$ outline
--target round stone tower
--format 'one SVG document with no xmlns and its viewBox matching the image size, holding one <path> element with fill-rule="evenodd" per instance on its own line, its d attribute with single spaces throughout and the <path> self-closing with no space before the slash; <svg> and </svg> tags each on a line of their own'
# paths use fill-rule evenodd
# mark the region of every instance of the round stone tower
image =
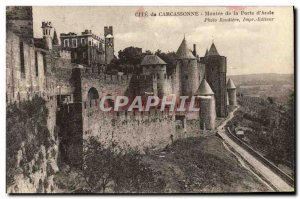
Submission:
<svg viewBox="0 0 300 199">
<path fill-rule="evenodd" d="M 179 70 L 180 75 L 181 89 L 181 95 L 186 96 L 191 96 L 195 94 L 198 88 L 199 82 L 199 73 L 197 63 L 197 58 L 193 55 L 191 50 L 188 48 L 187 43 L 185 37 L 184 38 L 176 53 L 177 57 L 177 65 L 180 71 Z"/>
<path fill-rule="evenodd" d="M 199 113 L 200 121 L 200 129 L 205 130 L 211 130 L 215 129 L 216 111 L 215 104 L 214 93 L 205 79 L 203 79 L 196 93 L 200 102 L 200 109 Z"/>
<path fill-rule="evenodd" d="M 228 97 L 229 105 L 235 106 L 237 105 L 236 92 L 236 87 L 232 80 L 231 81 L 230 77 L 227 83 L 227 87 Z"/>
<path fill-rule="evenodd" d="M 214 43 L 213 42 L 209 50 L 206 54 L 204 58 L 205 66 L 205 77 L 207 81 L 211 87 L 215 95 L 217 116 L 220 117 L 225 117 L 228 115 L 227 106 L 227 98 L 226 83 L 227 63 L 227 59 L 225 56 L 221 56 L 218 52 L 216 47 Z"/>
<path fill-rule="evenodd" d="M 157 90 L 158 96 L 162 96 L 171 93 L 171 89 L 167 82 L 168 82 L 167 77 L 167 68 L 166 70 L 167 63 L 161 59 L 161 58 L 156 55 L 146 55 L 143 59 L 141 63 L 141 64 L 143 71 L 143 75 L 151 75 L 157 82 Z"/>
<path fill-rule="evenodd" d="M 51 34 L 52 28 L 51 22 L 47 22 L 49 21 L 45 22 L 42 22 L 42 27 L 41 27 L 43 30 L 43 38 L 45 46 L 46 49 L 51 50 L 52 48 L 52 38 Z"/>
</svg>

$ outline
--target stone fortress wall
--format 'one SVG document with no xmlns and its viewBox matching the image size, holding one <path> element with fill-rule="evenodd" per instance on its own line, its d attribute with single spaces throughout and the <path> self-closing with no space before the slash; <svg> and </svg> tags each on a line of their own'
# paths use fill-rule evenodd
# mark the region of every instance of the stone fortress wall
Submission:
<svg viewBox="0 0 300 199">
<path fill-rule="evenodd" d="M 226 91 L 226 57 L 218 55 L 214 43 L 210 50 L 211 54 L 199 59 L 198 55 L 193 55 L 188 48 L 185 37 L 177 52 L 178 57 L 174 73 L 169 77 L 165 71 L 166 63 L 157 56 L 152 54 L 143 67 L 149 66 L 149 71 L 139 75 L 112 75 L 106 74 L 102 65 L 90 67 L 82 66 L 71 62 L 71 51 L 61 49 L 58 45 L 52 45 L 51 49 L 42 47 L 38 42 L 47 42 L 49 47 L 49 37 L 46 41 L 33 38 L 32 29 L 32 17 L 26 15 L 33 12 L 31 7 L 13 7 L 8 9 L 7 17 L 8 21 L 6 66 L 7 86 L 7 103 L 13 103 L 31 99 L 35 95 L 42 97 L 51 104 L 49 108 L 50 112 L 49 125 L 50 133 L 57 127 L 59 134 L 57 140 L 61 158 L 73 164 L 82 164 L 83 145 L 85 140 L 92 136 L 97 138 L 103 144 L 118 143 L 120 147 L 136 148 L 142 151 L 148 148 L 163 147 L 172 141 L 186 135 L 186 127 L 181 131 L 176 131 L 176 120 L 182 121 L 184 125 L 189 114 L 181 115 L 176 119 L 176 115 L 166 112 L 152 110 L 146 113 L 142 112 L 123 112 L 105 113 L 99 110 L 99 99 L 105 96 L 115 97 L 121 95 L 132 97 L 139 95 L 144 96 L 148 94 L 153 95 L 175 95 L 202 96 L 211 85 L 215 100 L 203 103 L 202 114 L 209 114 L 201 117 L 210 128 L 214 130 L 215 112 L 224 118 L 227 114 Z M 108 49 L 109 59 L 113 58 L 114 48 L 112 29 L 106 28 L 105 48 Z M 208 80 L 207 88 L 199 92 L 198 85 L 206 79 Z M 20 31 L 24 31 L 24 35 L 19 35 Z M 106 102 L 111 105 L 114 101 Z M 194 114 L 189 118 L 195 118 Z M 198 114 L 196 118 L 200 119 Z M 48 29 L 53 27 L 47 26 Z"/>
</svg>

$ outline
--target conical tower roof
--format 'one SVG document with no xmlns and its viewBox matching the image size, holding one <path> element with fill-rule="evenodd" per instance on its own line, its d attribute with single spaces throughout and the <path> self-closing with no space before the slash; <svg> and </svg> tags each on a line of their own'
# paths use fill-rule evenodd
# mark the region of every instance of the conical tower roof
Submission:
<svg viewBox="0 0 300 199">
<path fill-rule="evenodd" d="M 180 59 L 196 59 L 194 55 L 192 53 L 190 49 L 188 49 L 187 43 L 185 37 L 184 38 L 178 49 L 176 54 L 179 60 Z"/>
<path fill-rule="evenodd" d="M 54 30 L 53 41 L 52 39 L 53 45 L 59 45 L 59 43 L 57 35 L 56 30 Z"/>
<path fill-rule="evenodd" d="M 219 54 L 214 43 L 212 43 L 212 44 L 209 51 L 208 52 L 208 56 L 213 55 L 219 55 Z"/>
<path fill-rule="evenodd" d="M 196 93 L 196 95 L 201 96 L 214 95 L 214 93 L 209 85 L 205 79 L 203 79 Z"/>
<path fill-rule="evenodd" d="M 208 56 L 208 49 L 206 49 L 205 56 L 205 57 Z"/>
<path fill-rule="evenodd" d="M 229 79 L 227 83 L 227 89 L 236 89 L 236 87 L 233 81 L 229 78 Z"/>
<path fill-rule="evenodd" d="M 141 65 L 167 65 L 167 63 L 161 59 L 161 58 L 156 55 L 146 55 L 143 59 L 141 63 Z"/>
</svg>

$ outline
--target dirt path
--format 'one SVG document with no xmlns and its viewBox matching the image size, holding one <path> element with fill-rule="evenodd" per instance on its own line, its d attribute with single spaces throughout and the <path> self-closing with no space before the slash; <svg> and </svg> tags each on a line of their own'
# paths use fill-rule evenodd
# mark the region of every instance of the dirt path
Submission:
<svg viewBox="0 0 300 199">
<path fill-rule="evenodd" d="M 228 144 L 241 156 L 258 172 L 269 182 L 278 190 L 284 192 L 289 192 L 294 191 L 294 188 L 292 187 L 283 180 L 275 173 L 261 162 L 258 160 L 247 151 L 231 139 L 226 133 L 224 129 L 224 127 L 227 123 L 229 121 L 233 118 L 234 114 L 234 112 L 240 107 L 238 107 L 231 112 L 228 118 L 224 121 L 222 125 L 221 125 L 217 128 L 218 132 L 218 133 L 224 140 L 227 144 Z"/>
<path fill-rule="evenodd" d="M 229 121 L 234 117 L 234 113 L 238 110 L 240 106 L 237 106 L 233 111 L 229 113 L 229 117 L 225 120 L 223 122 L 220 126 L 217 127 L 217 130 L 221 130 L 224 129 L 224 128 Z"/>
<path fill-rule="evenodd" d="M 223 142 L 223 144 L 226 150 L 227 150 L 235 156 L 238 160 L 241 165 L 250 172 L 263 183 L 267 186 L 270 190 L 275 192 L 275 190 L 267 183 L 269 182 L 267 182 L 255 173 L 252 169 L 248 167 L 246 162 L 237 154 L 229 148 L 225 142 Z"/>
</svg>

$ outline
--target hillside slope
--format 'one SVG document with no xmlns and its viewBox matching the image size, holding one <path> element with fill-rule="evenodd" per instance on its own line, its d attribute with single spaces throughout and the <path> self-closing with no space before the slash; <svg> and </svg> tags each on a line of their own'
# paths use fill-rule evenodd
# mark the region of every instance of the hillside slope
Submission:
<svg viewBox="0 0 300 199">
<path fill-rule="evenodd" d="M 259 192 L 272 191 L 263 183 L 249 171 L 244 168 L 239 162 L 236 157 L 225 148 L 221 139 L 215 136 L 208 136 L 210 137 L 189 138 L 177 141 L 165 151 L 158 153 L 145 156 L 144 160 L 152 166 L 150 167 L 162 172 L 166 183 L 165 193 L 199 193 L 238 192 Z"/>
</svg>

